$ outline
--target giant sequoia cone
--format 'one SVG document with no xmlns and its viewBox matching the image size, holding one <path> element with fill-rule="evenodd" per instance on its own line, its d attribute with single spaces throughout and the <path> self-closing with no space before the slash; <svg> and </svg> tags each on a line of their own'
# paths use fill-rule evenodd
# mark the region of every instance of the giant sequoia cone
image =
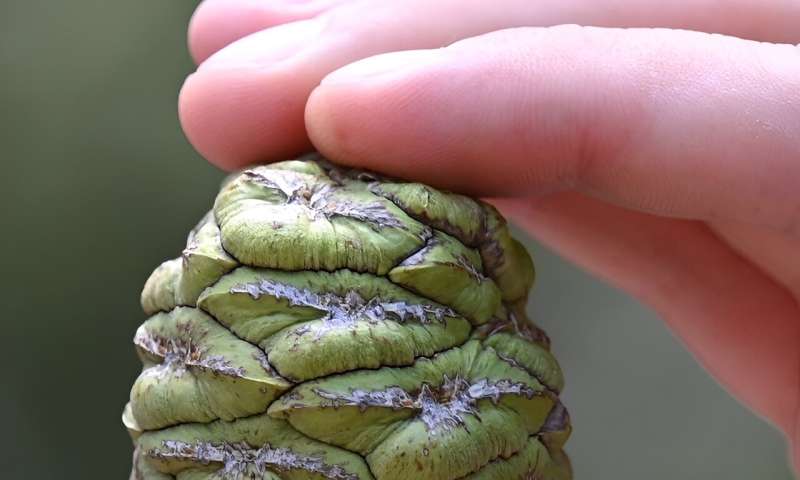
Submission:
<svg viewBox="0 0 800 480">
<path fill-rule="evenodd" d="M 132 479 L 397 480 L 570 480 L 569 461 L 561 449 L 570 432 L 569 418 L 558 398 L 564 381 L 545 334 L 526 319 L 525 302 L 534 277 L 533 263 L 521 244 L 511 237 L 503 219 L 492 207 L 464 196 L 441 192 L 421 184 L 396 181 L 360 171 L 340 169 L 315 156 L 245 170 L 223 187 L 211 211 L 191 233 L 182 256 L 159 266 L 145 285 L 141 302 L 148 318 L 133 339 L 144 366 L 122 417 L 135 442 Z"/>
</svg>

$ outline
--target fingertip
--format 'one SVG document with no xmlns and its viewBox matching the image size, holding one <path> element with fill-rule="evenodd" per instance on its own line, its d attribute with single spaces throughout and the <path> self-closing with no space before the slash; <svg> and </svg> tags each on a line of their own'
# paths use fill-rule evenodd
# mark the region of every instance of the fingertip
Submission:
<svg viewBox="0 0 800 480">
<path fill-rule="evenodd" d="M 378 55 L 348 65 L 329 74 L 311 94 L 305 112 L 306 128 L 313 144 L 321 153 L 333 161 L 355 167 L 365 168 L 398 177 L 421 181 L 443 188 L 469 194 L 481 195 L 495 191 L 496 175 L 487 175 L 481 159 L 470 154 L 470 138 L 461 138 L 453 126 L 474 121 L 463 115 L 472 109 L 464 99 L 470 98 L 469 86 L 452 81 L 454 72 L 465 68 L 461 62 L 451 60 L 443 49 L 405 51 Z"/>
<path fill-rule="evenodd" d="M 302 119 L 303 103 L 298 95 L 263 95 L 264 91 L 278 91 L 276 86 L 286 85 L 287 79 L 255 69 L 210 69 L 197 72 L 186 79 L 179 97 L 179 115 L 181 124 L 187 138 L 201 155 L 213 164 L 229 171 L 254 163 L 272 161 L 289 157 L 309 149 L 310 144 L 305 134 Z"/>
<path fill-rule="evenodd" d="M 287 23 L 312 18 L 336 3 L 331 1 L 291 2 L 256 0 L 204 0 L 198 7 L 190 20 L 188 32 L 188 44 L 190 53 L 197 64 L 202 63 L 213 54 L 239 39 L 262 30 Z"/>
<path fill-rule="evenodd" d="M 180 119 L 187 137 L 197 150 L 212 163 L 226 169 L 232 169 L 254 163 L 288 158 L 311 148 L 302 119 L 308 94 L 318 83 L 321 76 L 319 62 L 308 61 L 313 54 L 309 46 L 324 26 L 324 22 L 310 19 L 288 23 L 252 34 L 233 43 L 208 58 L 186 81 L 181 91 L 179 102 Z"/>
<path fill-rule="evenodd" d="M 206 93 L 215 89 L 214 81 L 210 81 L 209 74 L 194 73 L 187 77 L 180 91 L 178 102 L 178 112 L 181 125 L 186 137 L 196 150 L 211 163 L 225 170 L 235 169 L 234 163 L 228 155 L 217 146 L 220 140 L 217 136 L 213 123 L 213 118 L 208 113 L 209 109 L 213 108 L 212 102 L 213 98 L 209 98 Z"/>
<path fill-rule="evenodd" d="M 352 136 L 348 132 L 352 131 L 348 124 L 346 116 L 343 111 L 348 102 L 346 98 L 348 94 L 347 89 L 338 89 L 334 86 L 320 85 L 313 90 L 307 102 L 304 115 L 306 131 L 311 142 L 317 150 L 332 161 L 353 166 L 368 167 L 368 165 L 361 164 L 358 153 L 351 142 Z"/>
<path fill-rule="evenodd" d="M 261 11 L 253 9 L 249 2 L 236 0 L 204 0 L 196 9 L 190 21 L 188 32 L 188 43 L 190 54 L 198 65 L 214 53 L 235 40 L 265 27 L 266 21 Z"/>
<path fill-rule="evenodd" d="M 389 96 L 384 89 L 331 83 L 323 83 L 312 92 L 306 105 L 305 116 L 306 131 L 314 147 L 324 156 L 334 162 L 352 167 L 368 169 L 399 177 L 407 177 L 410 172 L 404 171 L 415 160 L 398 152 L 403 149 L 398 145 L 407 134 L 396 120 L 404 115 L 387 107 L 386 102 L 393 102 L 392 96 L 401 93 L 395 91 Z M 427 180 L 417 174 L 416 180 Z"/>
</svg>

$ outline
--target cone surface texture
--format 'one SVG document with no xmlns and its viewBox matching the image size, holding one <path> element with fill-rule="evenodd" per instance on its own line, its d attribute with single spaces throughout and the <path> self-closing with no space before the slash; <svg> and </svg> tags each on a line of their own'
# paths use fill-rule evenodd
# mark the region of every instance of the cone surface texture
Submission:
<svg viewBox="0 0 800 480">
<path fill-rule="evenodd" d="M 314 154 L 300 159 L 251 168 L 226 181 L 212 209 L 190 233 L 183 255 L 156 268 L 143 289 L 142 306 L 149 317 L 138 329 L 133 340 L 143 366 L 122 416 L 135 444 L 131 479 L 142 480 L 280 480 L 571 480 L 570 463 L 562 449 L 571 431 L 569 416 L 558 398 L 564 382 L 546 335 L 526 318 L 525 306 L 534 278 L 533 264 L 524 247 L 510 236 L 504 220 L 491 206 L 470 198 L 333 165 Z"/>
</svg>

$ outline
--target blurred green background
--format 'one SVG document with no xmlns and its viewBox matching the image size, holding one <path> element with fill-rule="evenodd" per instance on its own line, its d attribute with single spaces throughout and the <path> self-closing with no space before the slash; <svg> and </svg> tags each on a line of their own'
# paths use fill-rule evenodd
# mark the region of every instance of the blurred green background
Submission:
<svg viewBox="0 0 800 480">
<path fill-rule="evenodd" d="M 131 445 L 118 419 L 139 366 L 130 339 L 142 318 L 137 297 L 147 275 L 160 261 L 179 253 L 187 232 L 210 205 L 222 174 L 199 158 L 183 137 L 176 117 L 176 97 L 183 79 L 193 68 L 185 48 L 185 27 L 196 2 L 174 0 L 104 1 L 0 0 L 0 115 L 2 223 L 0 229 L 3 368 L 0 407 L 4 435 L 0 439 L 0 479 L 127 479 Z M 577 429 L 569 446 L 578 480 L 703 479 L 791 479 L 780 436 L 730 398 L 702 371 L 652 313 L 621 293 L 593 279 L 532 242 L 541 278 L 532 302 L 535 318 L 549 331 L 568 378 L 567 400 Z"/>
</svg>

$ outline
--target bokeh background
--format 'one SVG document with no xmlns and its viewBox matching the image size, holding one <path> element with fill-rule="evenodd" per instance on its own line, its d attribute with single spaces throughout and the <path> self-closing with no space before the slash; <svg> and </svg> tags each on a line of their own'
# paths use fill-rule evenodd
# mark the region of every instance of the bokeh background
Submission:
<svg viewBox="0 0 800 480">
<path fill-rule="evenodd" d="M 137 297 L 148 274 L 159 262 L 180 252 L 187 232 L 210 205 L 223 174 L 204 162 L 183 138 L 176 116 L 176 97 L 184 77 L 194 68 L 185 48 L 185 27 L 196 2 L 185 0 L 70 0 L 0 0 L 0 295 L 0 383 L 0 479 L 127 479 L 132 449 L 118 418 L 139 367 L 130 339 L 142 318 Z M 574 417 L 576 431 L 569 446 L 578 480 L 744 479 L 790 480 L 784 446 L 777 433 L 730 398 L 692 359 L 652 313 L 627 296 L 580 271 L 531 241 L 541 278 L 531 305 L 537 320 L 549 331 L 568 378 L 566 401 Z"/>
</svg>

